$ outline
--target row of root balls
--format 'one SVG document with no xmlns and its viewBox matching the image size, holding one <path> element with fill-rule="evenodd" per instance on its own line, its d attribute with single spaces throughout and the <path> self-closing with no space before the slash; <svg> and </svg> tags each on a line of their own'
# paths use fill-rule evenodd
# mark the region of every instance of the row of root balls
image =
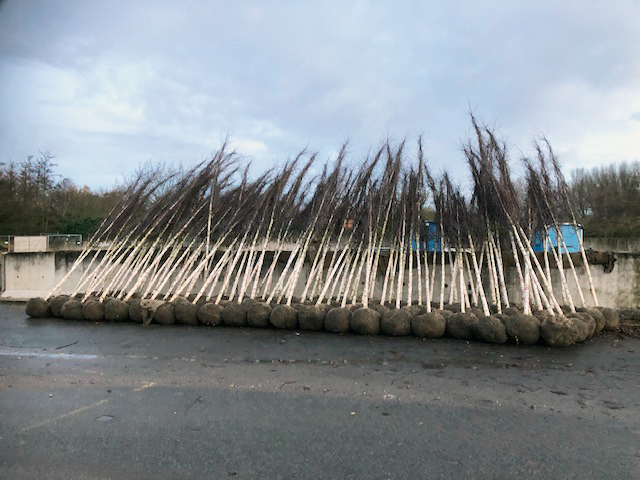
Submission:
<svg viewBox="0 0 640 480">
<path fill-rule="evenodd" d="M 459 305 L 449 305 L 443 310 L 432 310 L 429 314 L 424 306 L 406 306 L 396 310 L 380 304 L 367 309 L 357 305 L 342 308 L 335 304 L 309 305 L 297 302 L 291 305 L 270 304 L 246 298 L 242 303 L 228 302 L 219 304 L 203 302 L 195 304 L 181 297 L 174 301 L 132 299 L 127 302 L 111 297 L 102 301 L 92 298 L 83 302 L 63 294 L 48 300 L 33 298 L 27 302 L 26 314 L 35 318 L 58 317 L 71 320 L 119 322 L 130 321 L 145 324 L 153 323 L 164 325 L 180 324 L 191 325 L 292 329 L 373 335 L 403 336 L 412 335 L 422 338 L 437 338 L 447 336 L 464 340 L 474 340 L 491 343 L 543 344 L 554 347 L 567 346 L 585 341 L 603 330 L 614 330 L 619 327 L 618 311 L 603 307 L 589 308 L 562 316 L 552 316 L 544 311 L 538 311 L 526 316 L 516 307 L 505 308 L 502 313 L 485 316 L 480 309 L 472 308 L 462 313 Z"/>
</svg>

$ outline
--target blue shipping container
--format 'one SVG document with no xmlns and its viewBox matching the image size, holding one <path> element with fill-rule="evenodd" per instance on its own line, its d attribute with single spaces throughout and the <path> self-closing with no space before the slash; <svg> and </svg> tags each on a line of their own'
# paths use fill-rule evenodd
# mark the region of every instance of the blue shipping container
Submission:
<svg viewBox="0 0 640 480">
<path fill-rule="evenodd" d="M 580 240 L 584 240 L 584 235 L 582 226 L 578 225 L 577 233 L 574 224 L 570 223 L 559 224 L 561 234 L 560 243 L 561 247 L 563 240 L 567 248 L 562 248 L 562 253 L 580 253 Z M 545 248 L 545 242 L 544 242 L 546 235 L 543 230 L 536 230 L 533 237 L 532 248 L 534 252 L 543 252 Z M 555 226 L 548 226 L 549 235 L 549 239 L 547 239 L 546 249 L 550 252 L 550 242 L 557 251 L 558 245 L 558 236 Z M 578 235 L 580 236 L 578 240 Z"/>
<path fill-rule="evenodd" d="M 432 222 L 425 222 L 425 226 L 427 231 L 427 235 L 426 238 L 420 238 L 419 242 L 415 239 L 412 240 L 411 244 L 414 251 L 420 251 L 422 252 L 427 251 L 429 252 L 440 251 L 441 247 L 440 238 L 440 234 L 439 229 L 436 223 Z"/>
</svg>

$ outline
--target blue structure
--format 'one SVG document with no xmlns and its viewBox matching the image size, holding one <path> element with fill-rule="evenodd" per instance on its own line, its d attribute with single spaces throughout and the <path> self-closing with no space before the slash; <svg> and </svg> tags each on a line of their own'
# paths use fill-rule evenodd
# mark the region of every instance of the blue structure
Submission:
<svg viewBox="0 0 640 480">
<path fill-rule="evenodd" d="M 562 253 L 580 253 L 580 240 L 584 240 L 584 235 L 582 226 L 578 225 L 577 233 L 573 223 L 564 223 L 559 225 L 560 231 L 560 246 L 562 246 L 562 240 L 566 245 L 566 250 L 563 248 L 561 249 Z M 543 252 L 545 249 L 545 241 L 546 233 L 542 230 L 535 230 L 532 244 L 532 248 L 534 252 Z M 548 226 L 550 242 L 547 241 L 546 248 L 549 252 L 551 243 L 557 251 L 558 243 L 558 236 L 555 226 Z"/>
<path fill-rule="evenodd" d="M 439 229 L 436 223 L 432 222 L 425 222 L 425 226 L 427 231 L 427 238 L 420 238 L 419 242 L 415 239 L 412 240 L 411 244 L 414 251 L 418 251 L 422 252 L 426 251 L 428 252 L 441 251 L 441 238 Z"/>
</svg>

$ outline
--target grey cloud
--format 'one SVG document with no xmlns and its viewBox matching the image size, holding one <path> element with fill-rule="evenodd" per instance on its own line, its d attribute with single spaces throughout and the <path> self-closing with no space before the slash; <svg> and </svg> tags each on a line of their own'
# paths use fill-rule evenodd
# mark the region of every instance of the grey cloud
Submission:
<svg viewBox="0 0 640 480">
<path fill-rule="evenodd" d="M 635 25 L 640 6 L 625 2 L 609 4 L 594 1 L 572 4 L 544 1 L 524 5 L 500 0 L 482 3 L 467 1 L 436 5 L 416 1 L 390 6 L 376 2 L 255 2 L 83 1 L 47 2 L 8 0 L 0 13 L 0 80 L 8 83 L 17 66 L 48 64 L 70 74 L 76 85 L 72 98 L 60 101 L 59 115 L 94 105 L 96 118 L 123 126 L 114 134 L 97 128 L 94 138 L 85 132 L 77 147 L 66 149 L 78 158 L 104 158 L 111 155 L 138 161 L 141 151 L 150 158 L 201 158 L 224 133 L 266 145 L 261 157 L 266 164 L 284 158 L 308 144 L 324 152 L 334 151 L 346 137 L 352 140 L 354 154 L 365 152 L 387 135 L 398 138 L 424 132 L 434 162 L 460 164 L 459 142 L 468 132 L 467 110 L 471 104 L 483 120 L 504 126 L 503 133 L 525 150 L 533 128 L 556 128 L 550 137 L 580 141 L 562 119 L 583 111 L 579 105 L 558 112 L 546 101 L 550 92 L 575 83 L 603 95 L 637 84 L 640 76 L 640 58 L 636 52 L 640 34 Z M 41 106 L 29 100 L 30 86 L 13 83 L 11 98 L 0 96 L 0 107 L 20 118 L 20 124 L 5 125 L 0 119 L 0 146 L 12 135 L 14 147 L 0 147 L 0 155 L 16 157 L 49 141 L 63 150 L 62 132 L 57 122 L 42 119 Z M 139 121 L 126 119 L 127 108 L 140 113 Z M 64 130 L 64 139 L 73 144 L 74 132 Z M 111 110 L 100 103 L 113 94 Z M 22 105 L 30 105 L 27 112 L 19 113 Z M 102 146 L 91 150 L 91 140 Z"/>
</svg>

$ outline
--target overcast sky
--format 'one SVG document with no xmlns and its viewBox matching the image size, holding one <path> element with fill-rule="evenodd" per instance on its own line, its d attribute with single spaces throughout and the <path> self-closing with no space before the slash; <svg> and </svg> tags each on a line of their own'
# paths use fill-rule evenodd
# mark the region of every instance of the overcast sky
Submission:
<svg viewBox="0 0 640 480">
<path fill-rule="evenodd" d="M 436 174 L 446 168 L 464 183 L 468 177 L 459 147 L 470 131 L 469 110 L 507 139 L 515 165 L 522 154 L 531 154 L 532 137 L 543 132 L 559 155 L 567 175 L 572 169 L 640 159 L 640 2 L 633 0 L 555 0 L 519 1 L 515 0 L 383 1 L 319 1 L 5 0 L 0 7 L 0 162 L 20 161 L 40 150 L 56 154 L 57 172 L 93 189 L 108 188 L 148 160 L 192 165 L 212 154 L 227 134 L 236 148 L 262 170 L 282 162 L 307 145 L 329 160 L 348 138 L 352 163 L 360 161 L 385 138 L 414 142 L 423 133 L 428 160 Z"/>
</svg>

